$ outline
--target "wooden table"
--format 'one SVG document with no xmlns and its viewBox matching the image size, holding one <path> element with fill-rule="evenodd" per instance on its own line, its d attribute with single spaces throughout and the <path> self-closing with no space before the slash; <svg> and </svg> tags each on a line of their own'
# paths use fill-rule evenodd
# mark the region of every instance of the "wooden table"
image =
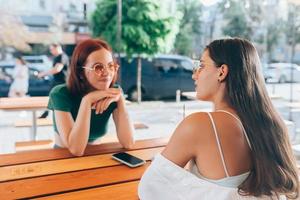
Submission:
<svg viewBox="0 0 300 200">
<path fill-rule="evenodd" d="M 184 96 L 188 98 L 189 99 L 195 100 L 196 98 L 196 92 L 182 92 L 182 96 Z"/>
<path fill-rule="evenodd" d="M 12 98 L 0 98 L 0 109 L 7 111 L 12 111 L 27 110 L 32 111 L 32 122 L 31 135 L 31 139 L 34 140 L 36 139 L 37 127 L 37 119 L 36 112 L 37 110 L 46 109 L 48 104 L 49 97 L 45 96 L 43 97 L 32 97 Z"/>
<path fill-rule="evenodd" d="M 83 157 L 75 157 L 70 154 L 67 149 L 56 149 L 40 150 L 28 152 L 23 152 L 12 154 L 0 155 L 0 199 L 41 199 L 121 199 L 138 199 L 137 190 L 139 180 L 150 163 L 152 158 L 164 148 L 168 141 L 168 138 L 151 139 L 136 141 L 134 148 L 127 152 L 148 161 L 145 165 L 135 168 L 130 168 L 112 159 L 111 154 L 116 152 L 125 151 L 119 143 L 109 143 L 100 145 L 88 146 Z"/>
<path fill-rule="evenodd" d="M 182 95 L 188 98 L 188 99 L 192 99 L 193 100 L 197 99 L 196 96 L 196 92 L 182 92 Z M 281 99 L 282 99 L 282 96 L 274 94 L 269 94 L 269 96 L 272 100 Z"/>
<path fill-rule="evenodd" d="M 289 102 L 285 104 L 287 105 L 286 106 L 290 108 L 299 109 L 300 107 L 300 102 Z"/>
</svg>

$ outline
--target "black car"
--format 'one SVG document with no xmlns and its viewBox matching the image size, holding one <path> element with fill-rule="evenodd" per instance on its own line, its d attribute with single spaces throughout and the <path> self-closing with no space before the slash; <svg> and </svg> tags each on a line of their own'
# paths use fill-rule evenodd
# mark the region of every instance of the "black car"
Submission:
<svg viewBox="0 0 300 200">
<path fill-rule="evenodd" d="M 35 69 L 37 68 L 29 67 L 29 89 L 27 95 L 34 96 L 48 96 L 51 89 L 52 82 L 53 78 L 51 76 L 47 76 L 43 78 L 38 78 L 37 76 L 39 72 L 39 70 Z M 0 65 L 0 97 L 7 97 L 8 95 L 9 89 L 11 84 L 13 80 L 12 76 L 14 65 Z"/>
<path fill-rule="evenodd" d="M 187 57 L 183 56 L 175 55 L 159 55 L 149 59 L 142 58 L 142 79 L 141 83 L 142 97 L 144 100 L 149 99 L 175 98 L 177 89 L 182 92 L 187 91 L 194 91 L 195 87 L 194 82 L 192 78 L 192 72 L 193 64 L 191 59 Z M 128 99 L 135 101 L 137 100 L 137 88 L 136 84 L 137 70 L 137 59 L 133 58 L 131 61 L 121 56 L 121 81 L 118 82 L 122 87 L 123 91 L 128 94 Z"/>
</svg>

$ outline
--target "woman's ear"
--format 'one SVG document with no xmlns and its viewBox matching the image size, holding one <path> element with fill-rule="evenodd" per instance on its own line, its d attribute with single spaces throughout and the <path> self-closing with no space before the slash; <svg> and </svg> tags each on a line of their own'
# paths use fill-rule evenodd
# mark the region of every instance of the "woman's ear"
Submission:
<svg viewBox="0 0 300 200">
<path fill-rule="evenodd" d="M 221 82 L 225 80 L 228 74 L 229 70 L 228 66 L 229 65 L 223 64 L 217 69 L 219 70 L 219 74 L 218 78 L 219 82 Z"/>
</svg>

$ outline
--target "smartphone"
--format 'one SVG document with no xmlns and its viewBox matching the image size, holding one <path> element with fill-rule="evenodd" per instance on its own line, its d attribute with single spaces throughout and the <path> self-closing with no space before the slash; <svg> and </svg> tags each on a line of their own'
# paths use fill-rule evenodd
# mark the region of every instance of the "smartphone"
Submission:
<svg viewBox="0 0 300 200">
<path fill-rule="evenodd" d="M 112 155 L 112 158 L 130 167 L 135 167 L 140 166 L 146 163 L 145 161 L 141 159 L 124 152 L 119 152 L 121 153 L 116 153 Z"/>
</svg>

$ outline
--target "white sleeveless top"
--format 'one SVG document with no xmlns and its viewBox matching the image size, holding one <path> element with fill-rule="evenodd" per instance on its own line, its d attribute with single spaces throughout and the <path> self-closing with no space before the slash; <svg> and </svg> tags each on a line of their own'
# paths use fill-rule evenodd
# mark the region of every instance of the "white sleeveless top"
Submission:
<svg viewBox="0 0 300 200">
<path fill-rule="evenodd" d="M 208 113 L 213 127 L 217 143 L 226 177 L 218 180 L 209 179 L 202 176 L 199 172 L 195 163 L 192 159 L 189 171 L 177 165 L 160 154 L 155 156 L 154 160 L 145 172 L 140 181 L 138 189 L 139 198 L 142 200 L 199 200 L 197 199 L 206 200 L 231 200 L 235 199 L 240 200 L 272 199 L 269 196 L 257 198 L 258 197 L 244 196 L 238 195 L 238 186 L 249 176 L 249 172 L 244 173 L 236 176 L 229 176 L 216 128 L 214 121 L 210 113 Z M 225 110 L 217 110 L 226 113 L 234 117 L 242 125 L 241 121 L 234 115 Z M 242 126 L 245 137 L 251 149 L 251 147 L 249 140 L 243 127 Z M 280 199 L 286 199 L 286 196 L 281 196 Z"/>
</svg>

